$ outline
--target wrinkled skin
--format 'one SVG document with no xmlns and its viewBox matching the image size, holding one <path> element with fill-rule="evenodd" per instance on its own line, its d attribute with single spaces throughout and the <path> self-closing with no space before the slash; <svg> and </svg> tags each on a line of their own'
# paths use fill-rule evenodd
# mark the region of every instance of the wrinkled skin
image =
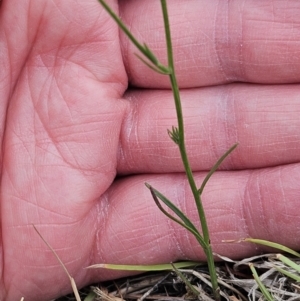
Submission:
<svg viewBox="0 0 300 301">
<path fill-rule="evenodd" d="M 148 182 L 165 194 L 196 221 L 197 214 L 183 171 L 177 148 L 167 135 L 167 128 L 177 124 L 168 78 L 150 71 L 134 55 L 135 49 L 121 33 L 96 0 L 75 1 L 71 0 L 2 0 L 0 14 L 0 89 L 1 101 L 0 114 L 2 142 L 1 155 L 1 273 L 0 300 L 48 300 L 71 291 L 67 277 L 53 255 L 33 229 L 33 223 L 56 251 L 80 287 L 89 283 L 121 276 L 121 272 L 91 271 L 82 268 L 99 262 L 146 264 L 167 262 L 183 259 L 205 259 L 203 253 L 193 238 L 164 216 L 156 207 L 144 183 Z M 206 172 L 233 143 L 239 142 L 239 147 L 226 161 L 208 184 L 203 196 L 214 251 L 234 259 L 263 252 L 267 249 L 247 244 L 232 244 L 221 242 L 225 239 L 237 239 L 249 236 L 276 241 L 295 249 L 300 249 L 300 150 L 300 85 L 299 27 L 300 1 L 188 1 L 171 0 L 169 6 L 175 59 L 185 118 L 187 147 L 193 169 L 199 186 Z M 166 61 L 164 35 L 159 1 L 139 0 L 109 1 L 140 40 L 146 41 L 161 60 Z"/>
</svg>

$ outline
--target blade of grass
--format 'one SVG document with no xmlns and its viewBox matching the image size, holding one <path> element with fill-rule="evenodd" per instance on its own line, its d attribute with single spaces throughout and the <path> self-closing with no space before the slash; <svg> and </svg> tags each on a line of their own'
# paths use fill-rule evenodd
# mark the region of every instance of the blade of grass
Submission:
<svg viewBox="0 0 300 301">
<path fill-rule="evenodd" d="M 279 267 L 274 266 L 274 268 L 284 275 L 285 275 L 290 278 L 296 280 L 294 281 L 300 282 L 300 276 L 297 275 L 292 273 L 292 272 L 287 271 Z"/>
<path fill-rule="evenodd" d="M 189 289 L 195 296 L 197 298 L 199 296 L 199 292 L 188 280 L 174 264 L 172 264 L 173 269 L 175 272 L 179 277 L 185 284 Z"/>
<path fill-rule="evenodd" d="M 286 265 L 292 268 L 298 272 L 299 274 L 300 272 L 300 266 L 285 256 L 281 254 L 277 254 L 276 257 L 278 259 Z"/>
<path fill-rule="evenodd" d="M 280 250 L 283 252 L 288 253 L 297 257 L 300 257 L 300 253 L 297 252 L 285 246 L 278 243 L 272 242 L 266 240 L 250 238 L 245 238 L 238 241 L 241 242 L 248 242 L 263 245 Z"/>
<path fill-rule="evenodd" d="M 252 263 L 250 263 L 249 266 L 253 274 L 253 276 L 257 283 L 259 287 L 265 298 L 269 301 L 274 301 L 273 297 L 271 295 L 265 286 L 261 281 Z"/>
<path fill-rule="evenodd" d="M 172 270 L 174 265 L 177 268 L 181 268 L 192 267 L 203 264 L 199 262 L 189 261 L 182 261 L 184 262 L 179 262 L 170 264 L 166 264 L 146 265 L 132 265 L 112 264 L 97 264 L 86 267 L 86 269 L 94 269 L 101 268 L 113 270 L 134 271 L 141 271 L 145 272 L 150 271 L 159 271 Z"/>
</svg>

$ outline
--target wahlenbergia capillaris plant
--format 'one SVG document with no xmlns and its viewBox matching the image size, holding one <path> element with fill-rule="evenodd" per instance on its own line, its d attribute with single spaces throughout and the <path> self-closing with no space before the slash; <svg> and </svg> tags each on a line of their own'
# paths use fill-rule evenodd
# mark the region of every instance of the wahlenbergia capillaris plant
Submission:
<svg viewBox="0 0 300 301">
<path fill-rule="evenodd" d="M 162 64 L 145 43 L 140 43 L 132 34 L 126 26 L 107 4 L 104 0 L 98 0 L 104 8 L 115 21 L 123 32 L 125 33 L 132 43 L 136 46 L 143 56 L 137 55 L 147 66 L 156 72 L 169 76 L 173 94 L 176 110 L 178 126 L 174 126 L 168 132 L 169 136 L 178 146 L 186 175 L 195 201 L 201 226 L 201 233 L 186 215 L 160 192 L 147 183 L 146 186 L 150 191 L 155 202 L 158 207 L 165 215 L 185 228 L 192 233 L 203 249 L 206 256 L 209 270 L 214 297 L 216 301 L 220 300 L 219 290 L 216 271 L 214 261 L 212 248 L 210 242 L 209 230 L 207 224 L 205 213 L 201 198 L 204 188 L 209 179 L 223 161 L 238 145 L 235 144 L 219 159 L 207 175 L 199 188 L 197 187 L 187 155 L 184 134 L 185 134 L 182 110 L 179 89 L 177 82 L 173 57 L 172 44 L 166 0 L 160 0 L 161 4 L 164 24 L 167 49 L 168 65 Z M 172 215 L 164 209 L 161 202 L 165 204 L 173 213 Z"/>
</svg>

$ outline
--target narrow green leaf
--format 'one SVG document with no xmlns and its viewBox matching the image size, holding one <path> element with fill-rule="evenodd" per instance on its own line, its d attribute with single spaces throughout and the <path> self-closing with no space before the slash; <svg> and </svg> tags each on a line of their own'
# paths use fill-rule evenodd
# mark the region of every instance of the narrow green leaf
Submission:
<svg viewBox="0 0 300 301">
<path fill-rule="evenodd" d="M 98 0 L 102 6 L 107 12 L 114 20 L 118 25 L 119 27 L 126 35 L 137 48 L 143 53 L 145 53 L 146 52 L 143 45 L 138 42 L 127 27 L 122 21 L 104 0 Z"/>
<path fill-rule="evenodd" d="M 150 189 L 153 198 L 156 204 L 161 211 L 169 218 L 182 226 L 192 233 L 203 248 L 207 249 L 207 246 L 201 235 L 197 229 L 187 216 L 176 206 L 163 195 L 162 194 L 147 183 L 145 183 L 146 187 Z M 158 198 L 177 215 L 181 220 L 179 220 L 167 212 L 161 205 L 158 199 Z"/>
<path fill-rule="evenodd" d="M 300 265 L 297 264 L 285 256 L 281 254 L 277 254 L 276 257 L 286 265 L 292 268 L 298 272 L 299 274 L 300 272 Z"/>
<path fill-rule="evenodd" d="M 175 272 L 179 277 L 186 285 L 195 296 L 196 297 L 200 296 L 199 295 L 199 292 L 188 280 L 181 271 L 179 271 L 177 267 L 173 264 L 172 265 L 173 269 Z"/>
<path fill-rule="evenodd" d="M 171 264 L 166 264 L 146 265 L 131 265 L 111 264 L 98 264 L 92 265 L 87 267 L 87 269 L 96 269 L 101 268 L 113 270 L 134 271 L 156 271 L 173 270 L 173 264 L 178 270 L 178 268 L 182 268 L 193 267 L 198 265 L 202 265 L 203 263 L 192 261 L 181 261 L 183 262 L 179 262 Z"/>
<path fill-rule="evenodd" d="M 198 191 L 200 195 L 201 195 L 203 191 L 205 186 L 210 178 L 213 174 L 219 167 L 221 164 L 225 159 L 238 145 L 238 143 L 236 143 L 228 150 L 223 154 L 212 168 L 206 176 L 199 190 Z"/>
<path fill-rule="evenodd" d="M 252 263 L 250 263 L 249 266 L 258 285 L 265 298 L 269 301 L 274 301 L 273 297 L 271 295 L 265 286 L 261 281 L 260 278 L 257 273 L 255 268 L 254 267 Z"/>
<path fill-rule="evenodd" d="M 151 50 L 149 48 L 146 43 L 143 43 L 145 54 L 150 61 L 155 65 L 157 65 L 158 64 L 158 60 Z"/>
<path fill-rule="evenodd" d="M 297 252 L 283 245 L 276 243 L 265 240 L 250 238 L 245 238 L 239 241 L 241 241 L 255 243 L 255 244 L 259 244 L 274 248 L 282 251 L 288 253 L 297 257 L 300 257 L 300 253 Z"/>
<path fill-rule="evenodd" d="M 284 275 L 285 275 L 290 278 L 296 280 L 294 281 L 300 282 L 300 276 L 297 275 L 292 273 L 293 272 L 289 272 L 281 268 L 274 266 L 274 268 Z"/>
<path fill-rule="evenodd" d="M 148 60 L 152 62 L 154 66 L 158 67 L 159 66 L 160 67 L 156 69 L 151 66 L 147 63 L 146 64 L 152 69 L 156 71 L 164 68 L 161 68 L 163 65 L 159 63 L 158 59 L 156 57 L 153 53 L 145 43 L 141 44 L 133 35 L 128 28 L 117 15 L 104 0 L 98 0 L 102 6 L 107 12 L 115 21 L 118 25 L 119 27 L 125 34 L 129 39 L 139 50 L 142 53 L 148 58 Z M 144 59 L 143 62 L 145 62 Z"/>
<path fill-rule="evenodd" d="M 161 206 L 159 200 L 158 202 L 158 198 L 168 207 L 181 219 L 184 224 L 194 231 L 194 232 L 199 234 L 198 230 L 197 229 L 187 216 L 174 204 L 169 200 L 162 194 L 157 190 L 147 183 L 145 183 L 146 186 L 150 191 L 156 203 L 160 205 Z"/>
</svg>

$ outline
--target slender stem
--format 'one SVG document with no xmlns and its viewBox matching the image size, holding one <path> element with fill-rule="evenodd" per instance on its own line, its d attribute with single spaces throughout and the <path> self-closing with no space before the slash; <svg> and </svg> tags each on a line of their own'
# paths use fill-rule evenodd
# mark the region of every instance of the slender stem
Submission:
<svg viewBox="0 0 300 301">
<path fill-rule="evenodd" d="M 199 218 L 201 221 L 201 225 L 203 233 L 204 241 L 209 243 L 209 233 L 202 203 L 198 191 L 189 162 L 187 155 L 185 144 L 184 131 L 184 127 L 182 109 L 180 95 L 177 81 L 175 73 L 171 38 L 169 22 L 166 4 L 166 0 L 161 0 L 162 7 L 164 20 L 165 24 L 165 30 L 167 45 L 168 62 L 171 73 L 169 76 L 171 82 L 176 109 L 178 123 L 179 135 L 179 143 L 178 143 L 182 159 L 186 173 L 193 195 L 194 196 L 199 214 Z"/>
<path fill-rule="evenodd" d="M 170 71 L 169 77 L 171 82 L 176 109 L 178 123 L 179 135 L 179 139 L 178 143 L 182 160 L 184 165 L 185 170 L 188 180 L 190 186 L 195 200 L 198 212 L 205 244 L 204 251 L 207 257 L 208 265 L 211 277 L 211 281 L 215 298 L 216 300 L 220 300 L 219 290 L 218 285 L 215 267 L 212 250 L 210 243 L 209 231 L 208 228 L 205 213 L 199 193 L 195 182 L 190 164 L 188 158 L 185 145 L 184 132 L 184 127 L 182 109 L 180 96 L 179 89 L 176 77 L 174 65 L 171 36 L 167 9 L 166 0 L 161 0 L 161 4 L 162 8 L 165 27 L 165 32 L 167 45 L 168 65 Z"/>
<path fill-rule="evenodd" d="M 136 47 L 143 53 L 144 53 L 144 48 L 136 39 L 130 31 L 124 24 L 116 14 L 104 0 L 98 0 L 105 9 L 109 14 L 115 21 L 118 25 L 124 32 Z"/>
<path fill-rule="evenodd" d="M 148 58 L 149 60 L 153 65 L 152 65 L 147 62 L 142 58 L 138 56 L 146 65 L 157 72 L 164 74 L 169 74 L 169 70 L 163 65 L 160 63 L 156 57 L 144 42 L 144 44 L 141 44 L 134 36 L 127 27 L 116 14 L 104 0 L 98 0 L 107 12 L 115 21 L 121 29 L 138 49 L 140 52 L 144 54 L 144 56 Z"/>
</svg>

